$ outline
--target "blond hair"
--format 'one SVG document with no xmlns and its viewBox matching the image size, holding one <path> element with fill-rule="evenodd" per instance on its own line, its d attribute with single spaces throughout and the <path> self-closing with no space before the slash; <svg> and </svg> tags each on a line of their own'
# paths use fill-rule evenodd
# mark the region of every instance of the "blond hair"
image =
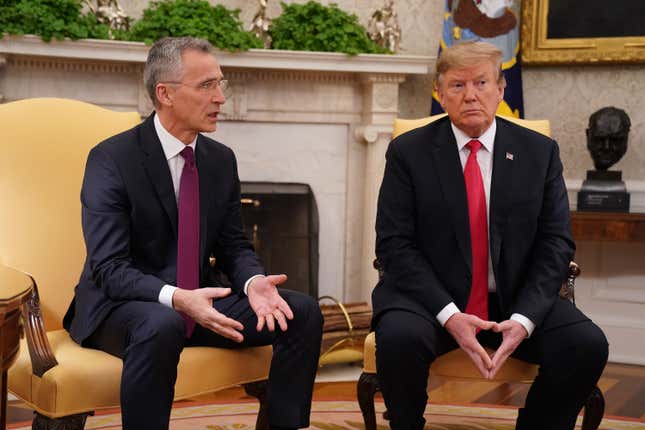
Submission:
<svg viewBox="0 0 645 430">
<path fill-rule="evenodd" d="M 445 73 L 451 69 L 464 68 L 471 67 L 489 61 L 497 72 L 498 83 L 505 85 L 505 78 L 502 72 L 502 63 L 503 55 L 502 51 L 490 43 L 478 41 L 468 41 L 455 44 L 443 50 L 436 64 L 436 68 L 434 84 L 436 89 L 439 86 Z"/>
</svg>

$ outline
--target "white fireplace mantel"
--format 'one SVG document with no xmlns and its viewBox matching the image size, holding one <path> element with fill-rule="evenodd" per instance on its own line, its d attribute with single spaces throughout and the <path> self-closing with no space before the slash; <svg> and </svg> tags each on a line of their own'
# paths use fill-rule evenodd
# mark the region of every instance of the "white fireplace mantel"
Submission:
<svg viewBox="0 0 645 430">
<path fill-rule="evenodd" d="M 236 53 L 217 51 L 216 56 L 231 87 L 222 109 L 221 122 L 213 137 L 232 147 L 238 158 L 241 181 L 300 182 L 309 184 L 314 192 L 319 212 L 319 293 L 332 295 L 343 300 L 367 300 L 378 276 L 372 265 L 374 256 L 376 199 L 384 165 L 384 153 L 392 133 L 392 124 L 399 111 L 399 86 L 410 75 L 426 75 L 434 63 L 434 58 L 419 56 L 362 54 L 351 56 L 339 53 L 269 50 L 252 50 Z M 142 83 L 142 72 L 149 47 L 141 43 L 97 40 L 57 41 L 46 43 L 36 36 L 8 36 L 0 39 L 0 101 L 7 102 L 34 97 L 58 97 L 78 99 L 115 110 L 137 111 L 146 116 L 153 109 Z"/>
<path fill-rule="evenodd" d="M 256 49 L 243 52 L 216 51 L 216 55 L 221 67 L 259 68 L 263 69 L 320 71 L 333 72 L 414 74 L 426 74 L 431 61 L 430 57 L 402 55 L 368 54 L 360 54 L 352 56 L 341 53 Z M 87 60 L 118 62 L 144 63 L 149 47 L 139 42 L 128 42 L 90 39 L 43 42 L 38 36 L 7 36 L 0 40 L 0 51 L 3 55 L 12 54 L 24 56 L 52 57 Z"/>
</svg>

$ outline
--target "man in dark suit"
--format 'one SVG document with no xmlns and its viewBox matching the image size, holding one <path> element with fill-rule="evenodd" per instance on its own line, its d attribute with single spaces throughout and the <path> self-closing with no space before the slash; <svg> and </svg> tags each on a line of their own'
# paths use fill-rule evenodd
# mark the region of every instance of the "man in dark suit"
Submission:
<svg viewBox="0 0 645 430">
<path fill-rule="evenodd" d="M 437 64 L 436 91 L 448 116 L 395 138 L 387 150 L 385 171 L 378 202 L 376 254 L 384 273 L 373 294 L 377 373 L 393 429 L 423 429 L 428 370 L 435 358 L 460 346 L 485 378 L 494 376 L 510 355 L 541 365 L 540 370 L 518 415 L 517 429 L 572 429 L 577 415 L 606 365 L 608 346 L 602 331 L 574 306 L 557 295 L 575 249 L 571 234 L 567 196 L 556 142 L 546 137 L 494 116 L 503 95 L 505 83 L 501 68 L 501 52 L 491 44 L 469 41 L 444 50 Z M 497 349 L 491 358 L 481 345 Z"/>
<path fill-rule="evenodd" d="M 268 391 L 270 425 L 274 428 L 308 427 L 313 384 L 317 367 L 322 329 L 322 316 L 314 298 L 276 287 L 286 281 L 286 275 L 267 275 L 243 232 L 240 217 L 240 185 L 234 153 L 227 147 L 199 133 L 215 131 L 226 81 L 207 41 L 191 38 L 165 38 L 151 46 L 144 72 L 144 83 L 155 106 L 155 113 L 135 128 L 110 138 L 93 148 L 88 157 L 81 195 L 83 231 L 88 255 L 74 297 L 63 323 L 75 341 L 84 346 L 100 349 L 122 358 L 121 400 L 124 430 L 168 429 L 179 357 L 184 346 L 211 346 L 233 348 L 244 346 L 274 345 Z M 219 288 L 212 260 L 230 279 L 231 288 Z M 217 362 L 199 372 L 217 372 Z"/>
</svg>

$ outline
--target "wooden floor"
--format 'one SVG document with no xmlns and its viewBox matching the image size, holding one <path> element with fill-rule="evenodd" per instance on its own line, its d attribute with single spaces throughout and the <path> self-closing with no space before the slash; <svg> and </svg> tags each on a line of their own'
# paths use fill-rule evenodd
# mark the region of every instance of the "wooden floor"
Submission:
<svg viewBox="0 0 645 430">
<path fill-rule="evenodd" d="M 606 402 L 605 415 L 622 416 L 641 419 L 645 420 L 645 366 L 639 366 L 615 364 L 609 363 L 606 368 L 598 384 L 604 395 Z M 429 400 L 434 403 L 475 403 L 522 406 L 529 388 L 528 384 L 495 383 L 483 381 L 467 382 L 440 378 L 436 377 L 431 380 Z M 321 400 L 337 399 L 342 400 L 351 400 L 356 399 L 356 381 L 340 382 L 317 383 L 314 390 L 314 399 Z M 246 398 L 242 389 L 237 388 L 209 395 L 201 399 L 237 399 Z"/>
<path fill-rule="evenodd" d="M 605 415 L 636 418 L 645 420 L 645 366 L 622 365 L 609 363 L 599 382 L 599 386 L 604 394 L 606 402 Z M 430 389 L 430 401 L 440 403 L 477 403 L 522 406 L 529 385 L 486 382 L 482 381 L 466 382 L 446 379 L 432 378 Z M 317 383 L 314 390 L 314 400 L 356 400 L 356 381 L 346 382 L 325 382 Z M 226 390 L 190 400 L 205 401 L 209 400 L 232 401 L 249 398 L 240 387 Z M 8 411 L 8 423 L 31 420 L 32 412 L 18 401 L 10 401 Z"/>
</svg>

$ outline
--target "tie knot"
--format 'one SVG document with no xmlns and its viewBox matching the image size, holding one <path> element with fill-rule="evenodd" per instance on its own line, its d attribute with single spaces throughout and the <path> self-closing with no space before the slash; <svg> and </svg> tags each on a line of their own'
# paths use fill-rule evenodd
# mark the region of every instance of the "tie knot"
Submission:
<svg viewBox="0 0 645 430">
<path fill-rule="evenodd" d="M 180 153 L 181 155 L 184 159 L 186 163 L 193 165 L 195 162 L 194 154 L 193 150 L 190 146 L 186 146 Z"/>
<path fill-rule="evenodd" d="M 472 154 L 476 154 L 482 146 L 481 142 L 477 140 L 470 140 L 466 145 Z"/>
</svg>

